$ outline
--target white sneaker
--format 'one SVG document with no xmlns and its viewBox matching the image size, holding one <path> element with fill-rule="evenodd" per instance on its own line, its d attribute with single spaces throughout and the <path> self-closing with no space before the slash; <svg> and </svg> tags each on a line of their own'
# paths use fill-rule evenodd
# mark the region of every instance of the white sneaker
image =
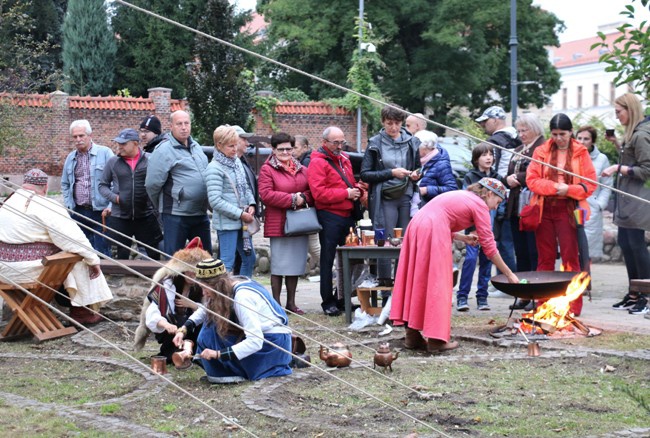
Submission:
<svg viewBox="0 0 650 438">
<path fill-rule="evenodd" d="M 493 284 L 490 283 L 487 290 L 488 292 L 489 297 L 496 298 L 513 298 L 503 292 L 496 289 Z"/>
</svg>

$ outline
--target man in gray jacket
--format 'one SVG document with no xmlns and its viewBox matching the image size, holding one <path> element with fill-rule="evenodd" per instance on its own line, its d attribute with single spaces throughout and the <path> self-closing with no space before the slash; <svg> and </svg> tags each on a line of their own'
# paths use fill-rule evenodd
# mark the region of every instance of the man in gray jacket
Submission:
<svg viewBox="0 0 650 438">
<path fill-rule="evenodd" d="M 117 246 L 117 259 L 128 259 L 130 253 L 129 249 L 132 244 L 131 237 L 147 245 L 146 250 L 149 257 L 155 260 L 159 260 L 158 244 L 162 239 L 162 233 L 151 203 L 145 189 L 145 180 L 149 155 L 140 149 L 138 132 L 133 129 L 123 129 L 114 140 L 118 145 L 118 153 L 108 161 L 99 184 L 99 191 L 112 205 L 103 211 L 103 216 L 109 216 L 109 227 L 120 234 L 115 233 L 111 236 L 122 245 Z"/>
<path fill-rule="evenodd" d="M 206 188 L 202 175 L 208 164 L 207 158 L 199 144 L 191 138 L 191 123 L 189 113 L 179 110 L 171 114 L 171 131 L 167 138 L 156 147 L 149 160 L 145 184 L 147 192 L 154 206 L 161 213 L 164 235 L 164 252 L 170 255 L 186 246 L 186 241 L 196 237 L 200 238 L 206 251 L 212 253 L 210 223 L 207 215 L 208 201 Z"/>
</svg>

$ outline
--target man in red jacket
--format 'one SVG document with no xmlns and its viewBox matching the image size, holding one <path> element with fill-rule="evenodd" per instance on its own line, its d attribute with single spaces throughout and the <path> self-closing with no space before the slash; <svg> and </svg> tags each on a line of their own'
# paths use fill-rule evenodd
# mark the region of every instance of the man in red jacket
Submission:
<svg viewBox="0 0 650 438">
<path fill-rule="evenodd" d="M 332 271 L 337 245 L 343 245 L 350 228 L 354 226 L 354 219 L 351 214 L 354 207 L 354 201 L 361 197 L 362 192 L 354 178 L 351 162 L 346 154 L 342 152 L 345 141 L 345 135 L 340 128 L 332 126 L 327 128 L 323 133 L 322 146 L 312 153 L 309 167 L 308 180 L 320 223 L 323 228 L 319 235 L 321 248 L 320 259 L 320 290 L 322 301 L 321 305 L 325 314 L 329 316 L 337 316 L 341 313 L 337 305 L 337 296 L 333 293 L 332 280 Z"/>
</svg>

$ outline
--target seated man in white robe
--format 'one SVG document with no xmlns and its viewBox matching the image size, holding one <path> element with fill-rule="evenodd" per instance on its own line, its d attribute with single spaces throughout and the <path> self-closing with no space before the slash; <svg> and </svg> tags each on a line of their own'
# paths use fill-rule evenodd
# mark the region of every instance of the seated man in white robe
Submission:
<svg viewBox="0 0 650 438">
<path fill-rule="evenodd" d="M 62 251 L 79 254 L 84 259 L 77 263 L 65 281 L 64 286 L 70 297 L 71 305 L 70 316 L 81 324 L 93 324 L 102 320 L 101 316 L 92 312 L 83 306 L 98 310 L 100 305 L 114 298 L 100 269 L 100 260 L 86 237 L 75 221 L 71 219 L 66 209 L 56 201 L 46 198 L 48 185 L 48 175 L 38 169 L 32 169 L 24 175 L 22 188 L 13 193 L 0 207 L 0 283 L 25 283 L 35 281 L 43 270 L 41 258 Z"/>
</svg>

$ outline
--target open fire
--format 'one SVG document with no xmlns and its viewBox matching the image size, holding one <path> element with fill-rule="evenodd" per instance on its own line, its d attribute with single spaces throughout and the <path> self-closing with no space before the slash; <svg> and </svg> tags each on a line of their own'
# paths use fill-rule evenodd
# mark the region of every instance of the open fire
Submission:
<svg viewBox="0 0 650 438">
<path fill-rule="evenodd" d="M 543 302 L 532 312 L 523 313 L 521 318 L 511 318 L 506 325 L 494 331 L 491 335 L 496 337 L 511 336 L 517 336 L 521 333 L 524 337 L 528 336 L 534 339 L 554 338 L 580 336 L 595 336 L 600 334 L 601 330 L 587 326 L 574 317 L 570 310 L 570 303 L 581 295 L 587 288 L 591 279 L 587 272 L 582 272 L 575 275 L 572 279 L 563 295 L 549 299 Z"/>
</svg>

